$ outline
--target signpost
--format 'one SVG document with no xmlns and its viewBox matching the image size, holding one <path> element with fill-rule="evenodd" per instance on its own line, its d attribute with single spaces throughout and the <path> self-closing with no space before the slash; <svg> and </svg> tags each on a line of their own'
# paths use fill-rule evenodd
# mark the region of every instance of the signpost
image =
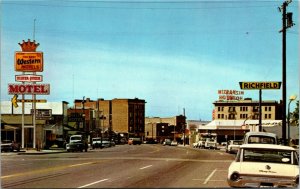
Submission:
<svg viewBox="0 0 300 189">
<path fill-rule="evenodd" d="M 14 65 L 16 72 L 22 72 L 22 75 L 16 75 L 14 80 L 23 84 L 8 84 L 8 94 L 14 95 L 11 101 L 14 107 L 17 108 L 18 106 L 17 102 L 22 102 L 22 148 L 24 148 L 25 134 L 25 128 L 33 128 L 33 148 L 36 148 L 36 118 L 40 119 L 47 118 L 52 115 L 52 110 L 36 110 L 36 103 L 44 103 L 48 101 L 44 100 L 37 100 L 36 95 L 50 95 L 50 84 L 37 84 L 35 83 L 43 81 L 42 75 L 36 75 L 36 72 L 43 72 L 44 63 L 43 60 L 43 52 L 36 52 L 36 49 L 39 45 L 39 43 L 35 43 L 35 39 L 32 43 L 28 38 L 27 42 L 23 40 L 23 44 L 19 43 L 21 47 L 22 51 L 20 52 L 15 52 Z M 24 126 L 24 114 L 25 110 L 24 105 L 25 102 L 32 102 L 32 126 Z M 25 95 L 32 95 L 32 100 L 25 100 Z M 17 99 L 18 95 L 22 95 L 22 100 Z"/>
<path fill-rule="evenodd" d="M 281 85 L 281 82 L 277 82 L 272 81 L 274 82 L 239 82 L 240 88 L 244 90 L 259 90 L 259 130 L 261 133 L 262 129 L 262 110 L 261 106 L 262 100 L 262 90 L 269 90 L 280 89 Z"/>
</svg>

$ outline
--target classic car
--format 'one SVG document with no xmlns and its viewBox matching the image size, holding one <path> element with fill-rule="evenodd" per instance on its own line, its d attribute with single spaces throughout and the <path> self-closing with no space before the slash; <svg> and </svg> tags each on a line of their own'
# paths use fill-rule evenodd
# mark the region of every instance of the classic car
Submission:
<svg viewBox="0 0 300 189">
<path fill-rule="evenodd" d="M 210 148 L 214 149 L 217 149 L 217 142 L 216 138 L 207 138 L 205 142 L 205 144 L 204 148 L 207 148 L 212 149 Z"/>
<path fill-rule="evenodd" d="M 244 137 L 243 142 L 245 144 L 257 143 L 266 144 L 278 144 L 278 138 L 276 134 L 275 133 L 263 132 L 247 132 Z"/>
<path fill-rule="evenodd" d="M 1 152 L 5 151 L 6 152 L 20 151 L 20 146 L 21 148 L 20 144 L 15 142 L 11 140 L 2 140 L 1 143 Z"/>
<path fill-rule="evenodd" d="M 245 144 L 241 145 L 236 157 L 235 161 L 232 162 L 228 170 L 228 174 L 227 181 L 229 186 L 234 187 L 297 187 L 299 182 L 299 163 L 298 154 L 296 150 L 292 147 L 270 144 Z"/>
<path fill-rule="evenodd" d="M 84 139 L 82 135 L 72 135 L 70 138 L 70 140 L 68 144 L 66 144 L 66 149 L 68 152 L 73 151 L 71 152 L 76 151 L 80 151 L 82 152 L 83 150 L 87 151 L 88 146 L 86 141 Z"/>
<path fill-rule="evenodd" d="M 140 146 L 142 143 L 142 142 L 141 138 L 129 138 L 128 140 L 128 144 L 130 145 L 134 144 L 133 145 L 139 144 Z"/>
<path fill-rule="evenodd" d="M 242 140 L 229 140 L 226 146 L 226 152 L 229 153 L 237 153 L 240 146 L 241 144 L 242 146 L 243 142 Z"/>
</svg>

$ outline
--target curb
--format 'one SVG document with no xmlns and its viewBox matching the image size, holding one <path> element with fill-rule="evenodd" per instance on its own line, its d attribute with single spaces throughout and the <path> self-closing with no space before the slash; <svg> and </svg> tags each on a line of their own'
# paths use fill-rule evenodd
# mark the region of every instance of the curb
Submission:
<svg viewBox="0 0 300 189">
<path fill-rule="evenodd" d="M 42 155 L 47 154 L 62 153 L 67 153 L 67 151 L 65 150 L 62 150 L 58 151 L 30 151 L 18 152 L 18 155 Z"/>
</svg>

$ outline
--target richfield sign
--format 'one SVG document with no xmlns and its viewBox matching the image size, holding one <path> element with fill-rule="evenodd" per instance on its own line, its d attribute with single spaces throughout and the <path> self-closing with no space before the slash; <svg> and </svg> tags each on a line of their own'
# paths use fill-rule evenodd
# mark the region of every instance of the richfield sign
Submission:
<svg viewBox="0 0 300 189">
<path fill-rule="evenodd" d="M 26 72 L 42 72 L 43 70 L 43 53 L 41 52 L 15 52 L 15 71 Z"/>
<path fill-rule="evenodd" d="M 12 95 L 15 94 L 28 94 L 45 95 L 49 95 L 50 93 L 50 84 L 8 84 L 8 93 Z"/>
</svg>

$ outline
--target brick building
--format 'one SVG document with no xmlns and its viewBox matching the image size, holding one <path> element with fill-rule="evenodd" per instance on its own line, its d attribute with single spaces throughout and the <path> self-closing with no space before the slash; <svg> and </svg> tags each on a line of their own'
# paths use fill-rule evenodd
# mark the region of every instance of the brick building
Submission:
<svg viewBox="0 0 300 189">
<path fill-rule="evenodd" d="M 146 117 L 145 120 L 145 140 L 155 140 L 158 142 L 162 143 L 166 138 L 178 141 L 179 142 L 183 143 L 183 139 L 184 135 L 187 136 L 188 132 L 184 132 L 186 131 L 186 117 L 182 115 L 177 116 L 164 118 L 158 117 Z M 186 144 L 189 141 L 186 137 Z"/>
<path fill-rule="evenodd" d="M 99 99 L 96 101 L 92 100 L 83 98 L 82 100 L 76 99 L 74 102 L 74 109 L 69 111 L 70 116 L 76 112 L 78 117 L 82 117 L 84 114 L 84 118 L 79 119 L 77 123 L 72 125 L 78 125 L 75 127 L 81 127 L 84 132 L 90 134 L 93 138 L 102 134 L 100 133 L 105 133 L 110 136 L 111 132 L 115 133 L 119 133 L 123 134 L 128 137 L 133 136 L 144 137 L 145 102 L 146 101 L 137 98 L 133 99 L 117 99 L 117 98 L 110 100 Z"/>
</svg>

